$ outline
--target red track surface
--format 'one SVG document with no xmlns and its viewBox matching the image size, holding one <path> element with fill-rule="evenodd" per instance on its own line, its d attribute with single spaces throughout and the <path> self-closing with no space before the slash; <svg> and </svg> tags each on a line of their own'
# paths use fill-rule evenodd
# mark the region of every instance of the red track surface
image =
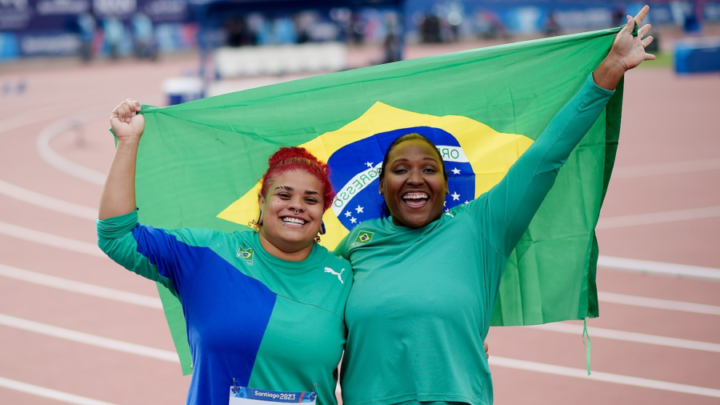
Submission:
<svg viewBox="0 0 720 405">
<path fill-rule="evenodd" d="M 79 251 L 96 242 L 93 218 L 58 212 L 62 204 L 47 197 L 92 208 L 97 206 L 102 186 L 75 177 L 49 164 L 38 152 L 37 138 L 52 123 L 85 114 L 83 145 L 78 144 L 78 131 L 63 131 L 49 143 L 53 152 L 84 167 L 105 173 L 113 154 L 113 142 L 107 130 L 109 111 L 122 99 L 133 96 L 148 104 L 163 104 L 160 84 L 164 78 L 179 75 L 196 64 L 190 60 L 155 64 L 127 63 L 111 66 L 49 68 L 2 74 L 0 84 L 22 78 L 28 83 L 25 94 L 0 95 L 0 340 L 0 404 L 51 404 L 59 400 L 22 391 L 21 382 L 114 404 L 183 404 L 190 378 L 182 378 L 178 363 L 48 335 L 51 326 L 166 351 L 174 350 L 161 310 L 11 278 L 1 272 L 13 268 L 148 296 L 156 296 L 154 284 L 127 272 L 106 258 Z M 579 334 L 527 328 L 494 328 L 490 334 L 491 360 L 514 359 L 542 364 L 539 372 L 492 364 L 497 404 L 604 404 L 617 402 L 651 404 L 720 404 L 719 396 L 686 393 L 662 382 L 714 389 L 710 394 L 720 395 L 720 313 L 715 315 L 601 302 L 601 318 L 588 322 L 593 344 L 593 377 L 571 377 L 548 373 L 547 364 L 581 370 L 585 368 L 585 353 Z M 659 175 L 614 178 L 602 214 L 602 219 L 720 206 L 720 81 L 718 76 L 676 77 L 667 69 L 633 71 L 627 76 L 621 144 L 617 161 L 618 173 L 642 165 L 686 162 L 692 168 L 707 160 L 712 168 Z M 598 233 L 602 255 L 661 262 L 720 268 L 720 216 L 672 221 L 674 214 L 663 214 L 659 223 L 600 229 Z M 702 304 L 720 307 L 720 282 L 601 268 L 597 277 L 601 292 Z M 690 342 L 691 348 L 651 344 L 652 338 L 633 343 L 592 334 L 598 328 L 716 344 L 707 348 Z M 647 379 L 657 381 L 668 390 L 601 381 L 602 373 Z M 44 236 L 27 235 L 28 229 L 86 243 L 74 249 Z M 34 331 L 10 325 L 18 319 L 44 324 Z M 7 183 L 40 194 L 24 198 Z"/>
</svg>

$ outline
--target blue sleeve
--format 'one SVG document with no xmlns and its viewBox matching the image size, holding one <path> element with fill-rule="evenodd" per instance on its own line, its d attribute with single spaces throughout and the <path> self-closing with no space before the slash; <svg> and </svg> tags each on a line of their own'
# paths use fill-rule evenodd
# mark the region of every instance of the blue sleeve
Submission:
<svg viewBox="0 0 720 405">
<path fill-rule="evenodd" d="M 182 295 L 183 286 L 189 283 L 201 260 L 202 250 L 196 248 L 208 246 L 214 237 L 221 233 L 208 229 L 192 229 L 184 228 L 167 230 L 139 224 L 137 210 L 122 216 L 97 221 L 98 245 L 110 258 L 127 269 L 147 278 L 165 285 L 176 295 Z"/>
</svg>

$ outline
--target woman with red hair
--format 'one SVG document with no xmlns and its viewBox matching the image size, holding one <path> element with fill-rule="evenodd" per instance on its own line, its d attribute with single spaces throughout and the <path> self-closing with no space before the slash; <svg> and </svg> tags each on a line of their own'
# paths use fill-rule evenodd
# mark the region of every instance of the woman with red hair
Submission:
<svg viewBox="0 0 720 405">
<path fill-rule="evenodd" d="M 234 396 L 275 395 L 261 390 L 284 391 L 283 398 L 297 402 L 315 402 L 324 405 L 335 404 L 336 371 L 345 343 L 344 307 L 352 284 L 350 263 L 337 257 L 315 242 L 324 231 L 322 216 L 334 197 L 328 176 L 328 167 L 303 148 L 282 148 L 270 158 L 268 170 L 263 177 L 259 199 L 260 213 L 255 223 L 257 231 L 226 233 L 208 229 L 162 229 L 138 224 L 135 196 L 135 170 L 138 147 L 145 123 L 138 102 L 128 99 L 113 110 L 110 122 L 119 143 L 102 195 L 97 228 L 100 248 L 111 258 L 129 270 L 166 286 L 181 300 L 193 362 L 193 376 L 187 400 L 188 404 L 229 404 Z"/>
</svg>

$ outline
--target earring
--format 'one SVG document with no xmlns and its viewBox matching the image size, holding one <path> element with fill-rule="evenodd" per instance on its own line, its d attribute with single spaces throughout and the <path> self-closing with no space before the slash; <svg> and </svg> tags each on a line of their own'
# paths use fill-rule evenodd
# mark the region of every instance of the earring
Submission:
<svg viewBox="0 0 720 405">
<path fill-rule="evenodd" d="M 263 213 L 261 209 L 257 220 L 254 220 L 250 222 L 250 225 L 253 226 L 258 227 L 262 225 L 262 215 Z"/>
</svg>

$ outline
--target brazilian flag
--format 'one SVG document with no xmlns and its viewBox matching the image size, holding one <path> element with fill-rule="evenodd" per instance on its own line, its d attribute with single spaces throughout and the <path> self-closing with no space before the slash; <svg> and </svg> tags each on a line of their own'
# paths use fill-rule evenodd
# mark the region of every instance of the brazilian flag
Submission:
<svg viewBox="0 0 720 405">
<path fill-rule="evenodd" d="M 244 229 L 258 215 L 257 194 L 270 155 L 282 146 L 301 145 L 330 164 L 332 184 L 338 195 L 323 218 L 328 230 L 321 243 L 331 249 L 358 223 L 380 216 L 381 197 L 377 191 L 377 179 L 384 152 L 394 138 L 413 131 L 433 139 L 445 161 L 449 175 L 448 209 L 477 197 L 501 180 L 515 160 L 531 145 L 562 106 L 567 103 L 609 51 L 616 29 L 599 31 L 479 49 L 330 74 L 205 99 L 165 108 L 143 107 L 147 125 L 139 151 L 136 187 L 140 221 L 158 227 L 207 227 L 225 231 Z M 598 249 L 594 232 L 614 162 L 619 132 L 623 89 L 621 83 L 602 114 L 562 169 L 554 186 L 510 258 L 503 277 L 492 325 L 527 325 L 598 316 L 595 278 Z M 185 373 L 190 373 L 190 358 L 180 302 L 160 285 L 160 296 Z"/>
</svg>

